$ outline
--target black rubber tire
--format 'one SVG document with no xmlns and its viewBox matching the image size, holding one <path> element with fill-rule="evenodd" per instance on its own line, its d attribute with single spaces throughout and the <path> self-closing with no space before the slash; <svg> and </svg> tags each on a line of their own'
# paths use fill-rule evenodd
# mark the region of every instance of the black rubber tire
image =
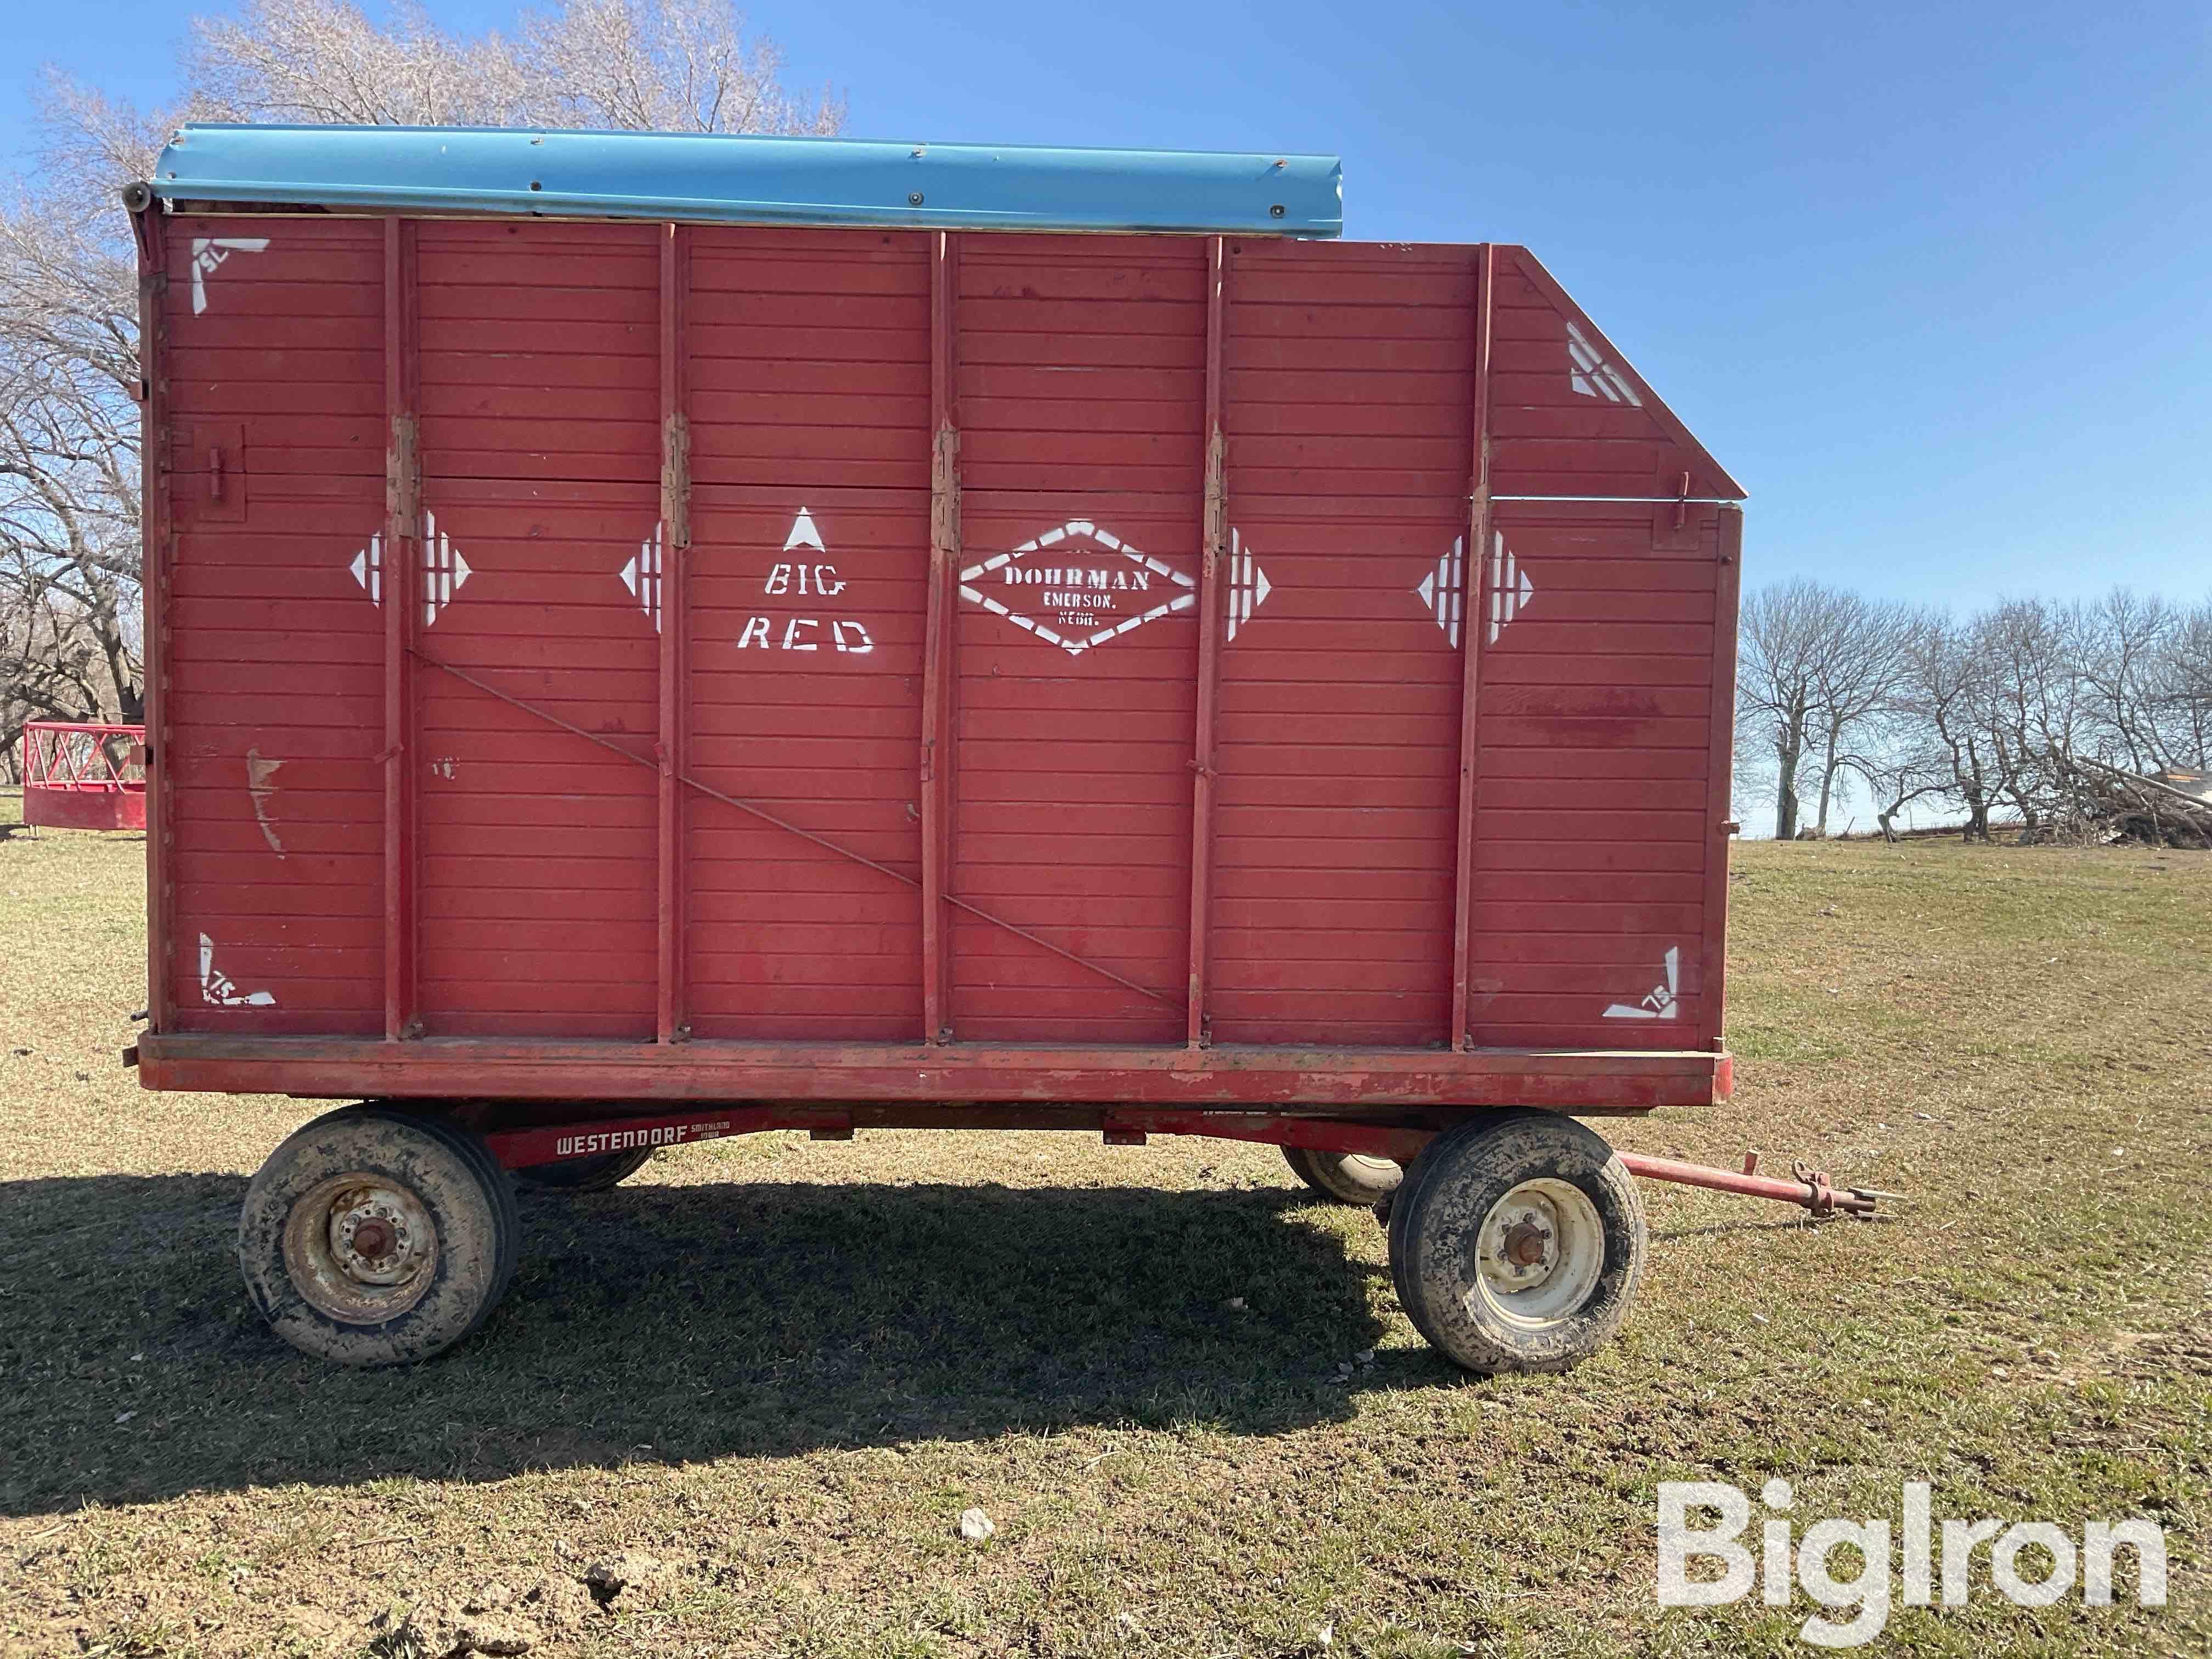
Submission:
<svg viewBox="0 0 2212 1659">
<path fill-rule="evenodd" d="M 1499 1112 L 1440 1135 L 1418 1158 L 1393 1201 L 1389 1228 L 1390 1267 L 1401 1305 L 1423 1337 L 1457 1364 L 1483 1374 L 1563 1371 L 1589 1357 L 1618 1333 L 1641 1282 L 1648 1247 L 1644 1211 L 1635 1182 L 1603 1138 L 1575 1120 L 1537 1111 Z M 1510 1316 L 1484 1284 L 1476 1248 L 1485 1221 L 1509 1193 L 1531 1181 L 1563 1183 L 1588 1200 L 1602 1245 L 1593 1282 L 1580 1304 L 1539 1323 Z"/>
<path fill-rule="evenodd" d="M 274 1152 L 249 1184 L 240 1213 L 238 1256 L 253 1303 L 279 1336 L 307 1354 L 350 1366 L 389 1366 L 427 1359 L 470 1336 L 487 1318 L 510 1285 L 518 1262 L 520 1223 L 512 1185 L 477 1136 L 455 1124 L 379 1105 L 362 1105 L 329 1113 L 299 1129 Z M 329 1253 L 326 1218 L 318 1245 L 318 1191 L 358 1176 L 406 1194 L 434 1230 L 434 1254 L 389 1295 L 348 1281 L 326 1261 L 319 1279 L 307 1264 Z M 334 1312 L 331 1303 L 349 1298 L 355 1303 Z"/>
<path fill-rule="evenodd" d="M 1405 1174 L 1401 1167 L 1391 1160 L 1352 1154 L 1287 1146 L 1281 1149 L 1291 1170 L 1309 1188 L 1334 1202 L 1370 1208 L 1398 1189 Z"/>
<path fill-rule="evenodd" d="M 515 1170 L 513 1173 L 516 1182 L 523 1188 L 550 1192 L 579 1193 L 599 1192 L 612 1188 L 653 1159 L 654 1149 L 650 1147 L 590 1158 L 573 1158 Z"/>
</svg>

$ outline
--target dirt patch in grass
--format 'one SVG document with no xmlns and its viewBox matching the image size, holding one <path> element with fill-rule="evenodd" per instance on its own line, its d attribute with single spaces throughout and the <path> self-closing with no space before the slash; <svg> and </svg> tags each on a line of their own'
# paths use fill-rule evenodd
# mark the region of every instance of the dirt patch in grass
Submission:
<svg viewBox="0 0 2212 1659">
<path fill-rule="evenodd" d="M 230 1249 L 236 1203 L 252 1168 L 313 1107 L 286 1100 L 143 1095 L 115 1060 L 143 1001 L 143 846 L 132 838 L 51 835 L 0 842 L 0 1652 L 134 1655 L 531 1653 L 884 1656 L 1789 1652 L 1812 1603 L 1667 1611 L 1652 1599 L 1656 1484 L 1670 1478 L 1794 1482 L 1796 1516 L 1896 1515 L 1902 1481 L 1930 1482 L 1937 1516 L 2159 1520 L 2172 1558 L 2168 1607 L 2017 1609 L 1989 1593 L 1985 1551 L 1966 1607 L 1896 1612 L 1886 1640 L 1927 1654 L 2212 1651 L 2204 1553 L 2212 1462 L 2212 857 L 2177 853 L 1804 844 L 1740 848 L 1732 963 L 1735 1104 L 1603 1126 L 1622 1146 L 1733 1164 L 1747 1145 L 1915 1196 L 1892 1222 L 1803 1226 L 1785 1212 L 1687 1190 L 1651 1187 L 1652 1273 L 1623 1340 L 1565 1377 L 1478 1382 L 1437 1359 L 1399 1315 L 1372 1218 L 1312 1202 L 1270 1150 L 1199 1141 L 1114 1150 L 1073 1136 L 874 1133 L 840 1145 L 780 1135 L 665 1154 L 612 1194 L 526 1200 L 523 1273 L 491 1324 L 465 1349 L 409 1373 L 336 1372 L 283 1349 L 246 1306 Z"/>
</svg>

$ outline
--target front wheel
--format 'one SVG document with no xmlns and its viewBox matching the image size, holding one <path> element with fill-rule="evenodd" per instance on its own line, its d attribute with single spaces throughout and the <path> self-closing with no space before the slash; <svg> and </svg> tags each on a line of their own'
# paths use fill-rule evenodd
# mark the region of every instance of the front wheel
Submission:
<svg viewBox="0 0 2212 1659">
<path fill-rule="evenodd" d="M 1632 1179 L 1604 1139 L 1576 1121 L 1548 1114 L 1516 1112 L 1472 1122 L 1439 1137 L 1421 1153 L 1394 1203 L 1389 1221 L 1390 1265 L 1402 1306 L 1422 1335 L 1458 1364 L 1481 1373 L 1555 1371 L 1579 1364 L 1613 1336 L 1624 1321 L 1643 1274 L 1648 1237 L 1641 1203 Z"/>
<path fill-rule="evenodd" d="M 1372 1156 L 1286 1146 L 1282 1149 L 1290 1170 L 1312 1190 L 1339 1203 L 1371 1207 L 1398 1189 L 1405 1172 L 1394 1160 Z"/>
<path fill-rule="evenodd" d="M 238 1233 L 240 1265 L 251 1297 L 278 1335 L 308 1354 L 353 1366 L 384 1366 L 424 1359 L 459 1342 L 481 1325 L 506 1290 L 515 1269 L 520 1224 L 511 1185 L 479 1139 L 454 1124 L 379 1106 L 357 1106 L 327 1114 L 300 1129 L 277 1148 L 249 1184 Z"/>
</svg>

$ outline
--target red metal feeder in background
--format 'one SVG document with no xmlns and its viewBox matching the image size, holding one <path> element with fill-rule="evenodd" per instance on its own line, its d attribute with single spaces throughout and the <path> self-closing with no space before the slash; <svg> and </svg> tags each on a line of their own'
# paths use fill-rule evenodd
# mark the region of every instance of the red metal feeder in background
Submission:
<svg viewBox="0 0 2212 1659">
<path fill-rule="evenodd" d="M 22 737 L 23 818 L 27 824 L 62 829 L 114 830 L 146 829 L 143 726 L 105 722 L 28 722 Z"/>
</svg>

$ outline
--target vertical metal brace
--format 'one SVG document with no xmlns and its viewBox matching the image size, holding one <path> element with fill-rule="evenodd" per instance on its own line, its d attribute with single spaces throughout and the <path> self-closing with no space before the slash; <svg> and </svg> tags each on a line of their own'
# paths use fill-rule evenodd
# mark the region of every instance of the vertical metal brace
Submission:
<svg viewBox="0 0 2212 1659">
<path fill-rule="evenodd" d="M 1186 1042 L 1193 1049 L 1211 1046 L 1212 1037 L 1207 998 L 1210 966 L 1210 914 L 1217 774 L 1217 717 L 1225 613 L 1223 574 L 1229 542 L 1223 390 L 1224 331 L 1225 318 L 1225 245 L 1223 237 L 1209 239 L 1207 264 L 1202 538 L 1198 613 L 1200 628 L 1195 702 L 1188 969 Z"/>
<path fill-rule="evenodd" d="M 1739 826 L 1731 822 L 1733 737 L 1737 664 L 1742 512 L 1733 505 L 1719 507 L 1716 532 L 1716 583 L 1711 686 L 1709 703 L 1708 814 L 1699 986 L 1700 1040 L 1717 1053 L 1724 1047 L 1723 1019 L 1727 942 L 1730 838 Z"/>
<path fill-rule="evenodd" d="M 684 381 L 684 312 L 688 292 L 688 233 L 673 223 L 664 226 L 659 253 L 659 385 L 662 416 L 659 516 L 662 532 L 659 583 L 657 794 L 657 1042 L 669 1045 L 689 1035 L 685 1025 L 683 860 L 684 791 L 677 787 L 684 757 L 688 570 L 690 563 L 690 446 Z"/>
<path fill-rule="evenodd" d="M 385 1037 L 395 1042 L 422 1035 L 416 1006 L 416 943 L 419 934 L 416 799 L 410 762 L 414 720 L 413 678 L 410 658 L 415 626 L 422 513 L 417 406 L 419 373 L 415 223 L 390 216 L 385 220 L 384 313 L 385 390 L 390 435 L 387 453 L 385 553 L 382 579 L 385 668 L 384 818 L 384 921 Z"/>
<path fill-rule="evenodd" d="M 953 363 L 957 246 L 949 233 L 933 233 L 931 248 L 932 500 L 918 778 L 921 794 L 923 1040 L 933 1046 L 951 1042 L 951 918 L 945 899 L 951 852 L 950 778 L 955 605 L 962 542 L 957 416 Z"/>
<path fill-rule="evenodd" d="M 171 498 L 171 428 L 166 270 L 167 223 L 157 207 L 149 204 L 131 214 L 140 264 L 139 300 L 143 384 L 145 388 L 142 455 L 142 617 L 144 685 L 141 713 L 147 735 L 144 764 L 148 795 L 147 913 L 149 941 L 148 1034 L 168 1031 L 174 1026 L 172 975 L 174 961 L 171 753 L 167 720 L 170 574 L 176 553 Z"/>
<path fill-rule="evenodd" d="M 1492 339 L 1495 267 L 1493 246 L 1484 244 L 1475 251 L 1476 284 L 1472 397 L 1472 442 L 1462 644 L 1463 665 L 1455 862 L 1451 1042 L 1454 1051 L 1465 1052 L 1477 1045 L 1470 1026 L 1470 981 L 1473 944 L 1473 890 L 1477 860 L 1480 681 L 1486 631 L 1482 626 L 1482 584 L 1494 532 L 1490 471 Z"/>
</svg>

